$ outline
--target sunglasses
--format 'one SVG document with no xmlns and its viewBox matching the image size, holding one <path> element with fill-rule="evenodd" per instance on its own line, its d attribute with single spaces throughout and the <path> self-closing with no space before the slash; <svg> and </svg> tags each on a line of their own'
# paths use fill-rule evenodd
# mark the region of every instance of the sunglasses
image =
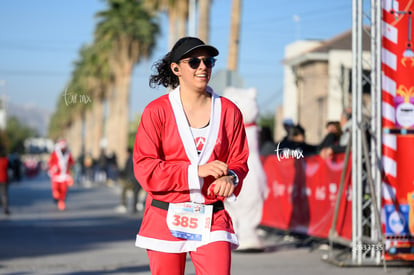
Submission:
<svg viewBox="0 0 414 275">
<path fill-rule="evenodd" d="M 200 66 L 201 62 L 202 61 L 203 61 L 205 66 L 210 69 L 210 68 L 214 67 L 216 60 L 215 58 L 211 57 L 204 58 L 202 59 L 194 57 L 191 58 L 187 60 L 181 60 L 181 62 L 187 62 L 192 69 L 196 69 Z"/>
</svg>

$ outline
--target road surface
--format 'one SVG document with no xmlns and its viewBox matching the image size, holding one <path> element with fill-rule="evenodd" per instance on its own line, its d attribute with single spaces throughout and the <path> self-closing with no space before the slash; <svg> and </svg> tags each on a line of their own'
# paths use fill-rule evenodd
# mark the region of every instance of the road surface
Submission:
<svg viewBox="0 0 414 275">
<path fill-rule="evenodd" d="M 146 250 L 134 247 L 135 236 L 138 230 L 141 218 L 140 214 L 119 213 L 115 210 L 120 200 L 120 186 L 93 185 L 89 187 L 75 186 L 69 189 L 66 210 L 62 212 L 58 210 L 51 198 L 50 183 L 45 174 L 33 179 L 26 179 L 19 183 L 11 183 L 9 191 L 11 216 L 0 215 L 0 274 L 15 275 L 19 274 L 89 275 L 108 274 L 112 275 L 131 274 L 150 275 Z M 267 246 L 266 252 L 258 253 L 245 253 L 233 252 L 232 257 L 232 275 L 309 274 L 361 274 L 365 275 L 384 274 L 414 274 L 414 267 L 389 267 L 386 271 L 383 266 L 369 267 L 339 267 L 321 259 L 329 252 L 321 242 L 307 242 L 302 239 L 276 234 L 268 234 L 264 240 Z M 195 274 L 191 261 L 187 260 L 186 275 Z"/>
</svg>

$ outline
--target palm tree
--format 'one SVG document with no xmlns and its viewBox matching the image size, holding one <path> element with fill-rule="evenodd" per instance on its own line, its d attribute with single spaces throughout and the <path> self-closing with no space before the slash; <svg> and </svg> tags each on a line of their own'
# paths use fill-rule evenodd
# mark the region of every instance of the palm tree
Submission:
<svg viewBox="0 0 414 275">
<path fill-rule="evenodd" d="M 49 124 L 49 136 L 55 139 L 61 137 L 66 136 L 68 131 L 79 117 L 84 111 L 81 105 L 77 104 L 81 95 L 82 91 L 87 91 L 83 77 L 84 77 L 84 62 L 83 57 L 86 51 L 83 47 L 80 52 L 80 59 L 74 62 L 74 69 L 72 72 L 71 78 L 69 82 L 61 93 L 58 99 L 57 106 L 55 111 L 51 118 L 51 122 Z M 77 140 L 79 140 L 80 133 L 79 132 Z"/>
<path fill-rule="evenodd" d="M 189 0 L 144 0 L 144 4 L 147 9 L 151 12 L 165 12 L 168 14 L 169 24 L 169 47 L 171 48 L 176 41 L 181 37 L 186 35 L 186 30 L 188 18 L 189 8 Z M 198 37 L 202 40 L 208 43 L 209 39 L 210 21 L 210 9 L 212 0 L 198 0 L 199 21 L 198 28 Z"/>
<path fill-rule="evenodd" d="M 65 111 L 67 107 L 64 97 L 64 92 L 62 92 L 58 98 L 58 100 L 56 104 L 56 109 L 54 113 L 52 114 L 48 127 L 48 136 L 52 139 L 56 140 L 60 137 L 64 136 L 64 131 L 72 121 L 73 120 L 71 116 L 72 115 L 65 112 Z"/>
<path fill-rule="evenodd" d="M 84 56 L 84 67 L 83 71 L 85 77 L 86 85 L 88 92 L 91 96 L 92 102 L 87 106 L 91 108 L 86 109 L 85 126 L 85 149 L 91 153 L 93 157 L 98 157 L 100 153 L 101 143 L 105 137 L 105 121 L 104 106 L 106 103 L 106 97 L 113 84 L 112 75 L 109 65 L 109 44 L 104 41 L 101 42 L 97 41 L 86 49 Z"/>
<path fill-rule="evenodd" d="M 158 12 L 166 12 L 168 15 L 169 25 L 168 23 L 169 29 L 168 33 L 169 35 L 168 42 L 169 40 L 169 48 L 171 48 L 176 41 L 181 37 L 186 35 L 187 23 L 188 16 L 189 4 L 188 0 L 143 0 L 145 8 L 151 13 Z"/>
<path fill-rule="evenodd" d="M 110 81 L 110 73 L 106 55 L 99 43 L 81 47 L 78 60 L 74 62 L 74 69 L 70 80 L 67 86 L 61 94 L 58 103 L 56 111 L 52 117 L 49 129 L 49 133 L 51 137 L 56 138 L 63 136 L 67 137 L 74 152 L 90 151 L 97 155 L 99 151 L 99 141 L 102 136 L 103 120 L 102 122 L 103 113 L 102 102 L 105 95 L 105 87 Z"/>
<path fill-rule="evenodd" d="M 64 94 L 66 109 L 70 115 L 71 119 L 68 132 L 66 134 L 70 145 L 75 154 L 82 152 L 85 146 L 86 130 L 86 120 L 89 109 L 90 110 L 91 106 L 90 102 L 92 94 L 91 83 L 92 82 L 90 74 L 90 58 L 93 50 L 91 46 L 83 46 L 79 53 L 79 59 L 74 62 L 75 67 L 72 73 L 72 78 L 64 92 Z"/>
<path fill-rule="evenodd" d="M 159 32 L 159 27 L 152 17 L 142 5 L 141 1 L 133 0 L 107 0 L 108 6 L 107 10 L 97 13 L 97 17 L 99 21 L 95 31 L 95 40 L 98 41 L 108 43 L 110 46 L 108 62 L 113 76 L 113 88 L 107 96 L 109 103 L 109 109 L 110 115 L 108 116 L 107 129 L 108 150 L 116 153 L 122 164 L 126 157 L 126 152 L 128 136 L 129 96 L 132 71 L 135 64 L 145 57 L 149 57 L 155 45 L 156 36 Z"/>
</svg>

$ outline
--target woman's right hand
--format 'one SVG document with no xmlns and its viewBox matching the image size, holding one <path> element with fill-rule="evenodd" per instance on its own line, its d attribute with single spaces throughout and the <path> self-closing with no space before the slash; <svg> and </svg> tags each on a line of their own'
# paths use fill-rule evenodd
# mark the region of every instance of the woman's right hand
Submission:
<svg viewBox="0 0 414 275">
<path fill-rule="evenodd" d="M 199 177 L 203 177 L 212 176 L 216 179 L 220 177 L 224 176 L 228 174 L 228 166 L 227 164 L 223 162 L 218 160 L 215 160 L 210 162 L 203 165 L 199 165 L 198 168 L 198 173 Z"/>
</svg>

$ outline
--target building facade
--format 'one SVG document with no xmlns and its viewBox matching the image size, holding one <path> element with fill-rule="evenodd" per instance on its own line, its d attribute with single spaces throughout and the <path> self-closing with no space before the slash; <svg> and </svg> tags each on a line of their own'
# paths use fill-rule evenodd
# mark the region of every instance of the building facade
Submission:
<svg viewBox="0 0 414 275">
<path fill-rule="evenodd" d="M 306 131 L 306 142 L 313 144 L 318 144 L 323 138 L 326 133 L 325 128 L 326 122 L 333 120 L 339 120 L 342 111 L 347 107 L 351 107 L 352 67 L 352 32 L 348 31 L 329 40 L 325 41 L 310 40 L 304 41 L 297 41 L 286 46 L 285 50 L 284 69 L 284 97 L 282 110 L 278 110 L 279 115 L 276 120 L 275 139 L 280 140 L 285 134 L 283 130 L 282 121 L 285 119 L 291 119 L 296 123 L 302 124 Z M 369 58 L 369 46 L 363 51 Z M 365 69 L 369 72 L 369 66 Z M 364 43 L 365 46 L 370 43 Z"/>
</svg>

